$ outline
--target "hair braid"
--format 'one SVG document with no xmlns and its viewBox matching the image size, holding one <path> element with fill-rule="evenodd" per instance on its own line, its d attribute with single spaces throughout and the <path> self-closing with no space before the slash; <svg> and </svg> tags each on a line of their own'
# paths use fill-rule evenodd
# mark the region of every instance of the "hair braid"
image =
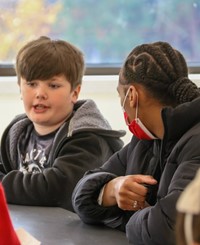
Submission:
<svg viewBox="0 0 200 245">
<path fill-rule="evenodd" d="M 196 85 L 187 77 L 179 77 L 181 78 L 177 80 L 168 87 L 168 91 L 170 95 L 176 98 L 177 98 L 177 104 L 183 103 L 189 101 L 191 101 L 196 98 L 200 95 L 200 92 Z"/>
<path fill-rule="evenodd" d="M 121 72 L 123 81 L 119 81 L 123 84 L 139 83 L 143 85 L 150 93 L 162 103 L 168 105 L 172 105 L 172 106 L 188 101 L 190 101 L 199 96 L 200 94 L 198 87 L 188 78 L 188 70 L 186 62 L 182 54 L 178 51 L 172 48 L 168 43 L 164 42 L 156 42 L 151 44 L 145 44 L 138 46 L 130 52 L 122 68 Z"/>
<path fill-rule="evenodd" d="M 175 80 L 178 73 L 180 75 L 178 76 L 183 76 L 183 77 L 188 75 L 188 70 L 186 62 L 183 56 L 179 51 L 172 48 L 168 43 L 164 42 L 158 42 L 158 43 L 165 54 L 168 58 L 169 62 L 172 64 L 175 74 Z"/>
<path fill-rule="evenodd" d="M 164 52 L 161 52 L 161 49 L 157 44 L 153 46 L 147 45 L 143 45 L 143 52 L 146 52 L 150 57 L 150 62 L 152 62 L 152 65 L 151 63 L 147 64 L 149 65 L 149 69 L 148 70 L 151 76 L 152 75 L 153 75 L 153 79 L 157 73 L 155 75 L 155 69 L 159 71 L 160 79 L 163 80 L 163 74 L 166 78 L 164 79 L 168 81 L 174 76 L 173 71 L 171 65 Z"/>
</svg>

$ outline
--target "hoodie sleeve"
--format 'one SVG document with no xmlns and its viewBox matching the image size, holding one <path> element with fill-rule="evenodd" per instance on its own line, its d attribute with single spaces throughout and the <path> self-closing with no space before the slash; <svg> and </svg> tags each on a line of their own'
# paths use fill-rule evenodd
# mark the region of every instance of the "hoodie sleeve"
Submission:
<svg viewBox="0 0 200 245">
<path fill-rule="evenodd" d="M 94 133 L 88 132 L 81 132 L 83 133 L 78 133 L 71 137 L 66 139 L 59 148 L 55 147 L 54 159 L 52 159 L 52 166 L 39 173 L 31 174 L 33 173 L 23 173 L 17 170 L 12 170 L 6 174 L 2 181 L 5 191 L 7 200 L 9 203 L 26 205 L 53 206 L 60 206 L 70 210 L 72 210 L 71 198 L 72 192 L 76 184 L 86 171 L 99 167 L 113 154 L 105 138 Z"/>
</svg>

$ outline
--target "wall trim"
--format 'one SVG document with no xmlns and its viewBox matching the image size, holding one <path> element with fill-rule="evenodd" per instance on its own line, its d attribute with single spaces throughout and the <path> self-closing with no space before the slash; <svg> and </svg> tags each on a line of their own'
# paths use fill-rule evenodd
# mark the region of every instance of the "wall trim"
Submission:
<svg viewBox="0 0 200 245">
<path fill-rule="evenodd" d="M 118 82 L 118 75 L 91 75 L 87 75 L 89 76 L 84 76 L 83 81 L 82 92 L 91 93 L 97 93 L 101 94 L 107 92 L 105 93 L 109 93 L 115 91 L 116 91 L 116 87 Z M 9 76 L 0 76 L 0 94 L 2 95 L 6 94 L 9 95 L 15 94 L 19 94 L 19 89 L 17 83 L 17 77 L 15 76 L 7 77 Z M 200 87 L 200 74 L 190 74 L 189 76 L 191 80 L 195 83 Z"/>
</svg>

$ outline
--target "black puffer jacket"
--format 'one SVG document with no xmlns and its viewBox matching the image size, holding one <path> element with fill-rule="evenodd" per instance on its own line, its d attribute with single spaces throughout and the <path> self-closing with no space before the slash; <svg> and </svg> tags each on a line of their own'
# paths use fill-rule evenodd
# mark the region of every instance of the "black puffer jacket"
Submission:
<svg viewBox="0 0 200 245">
<path fill-rule="evenodd" d="M 56 134 L 48 160 L 49 167 L 44 169 L 42 173 L 28 173 L 24 174 L 19 171 L 19 146 L 22 141 L 23 133 L 32 122 L 24 114 L 17 117 L 12 121 L 3 134 L 1 142 L 1 161 L 0 166 L 2 183 L 4 187 L 8 203 L 28 205 L 51 206 L 59 206 L 73 211 L 71 200 L 72 192 L 76 184 L 86 171 L 100 166 L 115 152 L 122 148 L 124 142 L 119 138 L 125 135 L 124 131 L 116 131 L 112 130 L 109 124 L 97 108 L 95 103 L 91 100 L 81 101 L 80 99 L 74 107 L 74 116 L 62 126 Z"/>
<path fill-rule="evenodd" d="M 171 245 L 175 244 L 174 228 L 176 215 L 176 210 L 175 205 L 180 194 L 186 186 L 194 177 L 200 166 L 200 103 L 200 98 L 188 103 L 186 103 L 175 108 L 176 109 L 167 108 L 162 111 L 162 116 L 165 129 L 164 139 L 162 141 L 158 140 L 147 141 L 143 140 L 139 140 L 133 137 L 132 141 L 121 150 L 113 155 L 102 167 L 93 171 L 89 171 L 79 182 L 76 187 L 73 194 L 73 201 L 74 209 L 84 222 L 91 224 L 104 224 L 110 227 L 126 231 L 130 244 L 139 245 Z M 131 175 L 134 174 L 146 174 L 154 176 L 158 181 L 158 191 L 154 188 L 150 189 L 147 200 L 152 206 L 135 212 L 123 211 L 116 206 L 110 207 L 105 207 L 98 205 L 97 200 L 100 190 L 105 183 L 118 176 Z"/>
</svg>

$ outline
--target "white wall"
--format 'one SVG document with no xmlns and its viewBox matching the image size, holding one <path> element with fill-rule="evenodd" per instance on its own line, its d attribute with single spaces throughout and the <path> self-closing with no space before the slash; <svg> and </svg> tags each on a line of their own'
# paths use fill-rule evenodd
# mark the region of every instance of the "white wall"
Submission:
<svg viewBox="0 0 200 245">
<path fill-rule="evenodd" d="M 96 101 L 99 108 L 104 115 L 110 123 L 113 129 L 123 129 L 127 131 L 126 137 L 123 137 L 125 144 L 129 142 L 131 138 L 131 133 L 127 129 L 127 127 L 124 121 L 123 114 L 121 108 L 119 98 L 116 89 L 118 81 L 118 76 L 85 76 L 83 82 L 81 94 L 79 98 L 84 99 L 90 98 Z M 19 90 L 17 84 L 16 77 L 0 77 L 0 113 L 1 117 L 0 124 L 0 138 L 3 132 L 3 131 L 8 124 L 13 118 L 17 114 L 24 112 L 22 102 L 20 98 Z M 191 75 L 190 77 L 200 88 L 200 75 Z"/>
</svg>

